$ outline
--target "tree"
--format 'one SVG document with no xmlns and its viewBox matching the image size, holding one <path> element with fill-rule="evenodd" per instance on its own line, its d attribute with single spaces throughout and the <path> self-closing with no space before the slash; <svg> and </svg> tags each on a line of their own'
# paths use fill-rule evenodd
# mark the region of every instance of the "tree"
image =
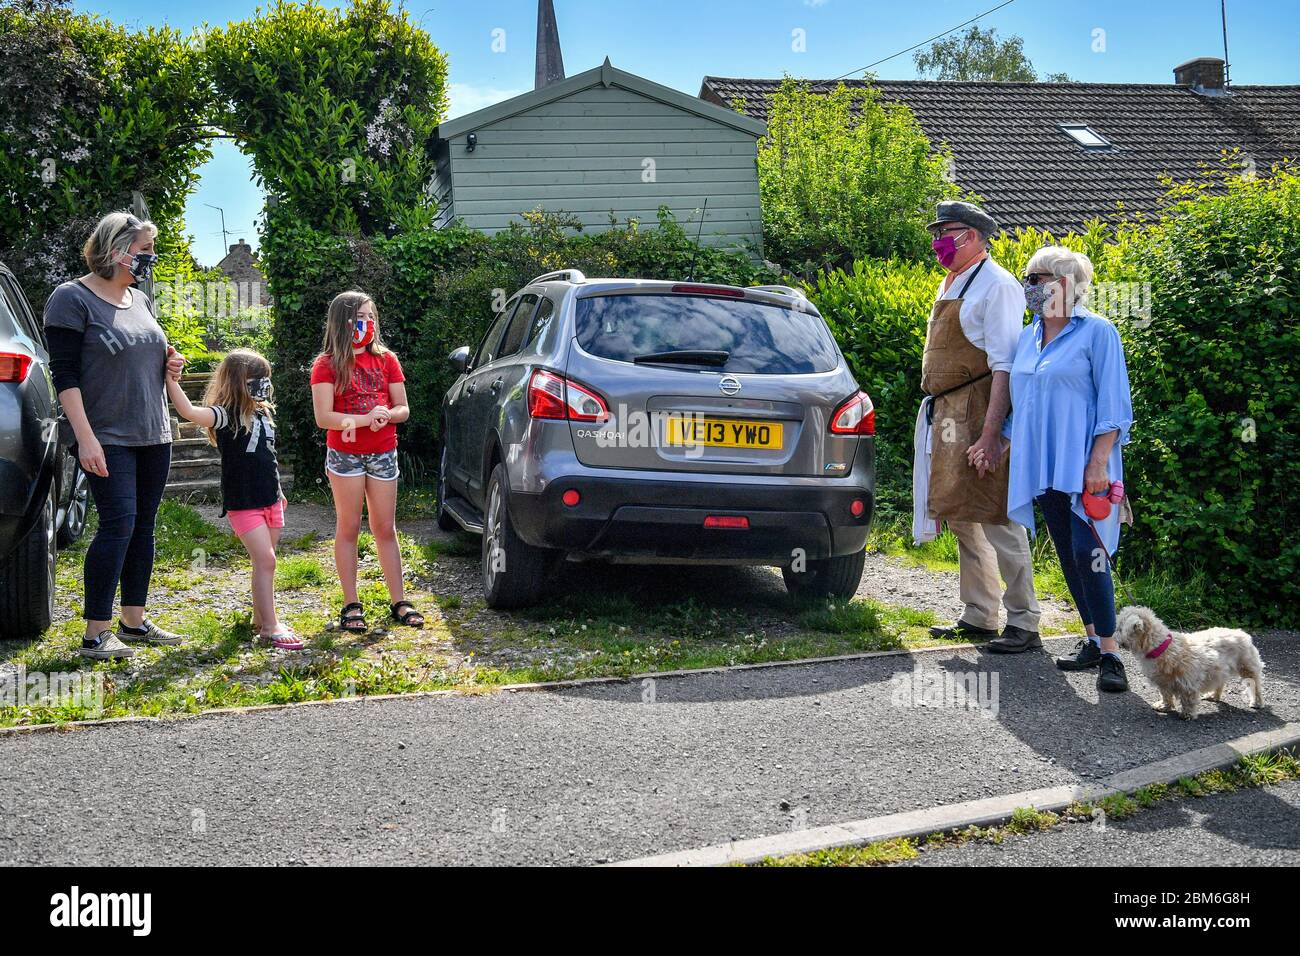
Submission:
<svg viewBox="0 0 1300 956">
<path fill-rule="evenodd" d="M 917 70 L 923 78 L 951 81 L 1037 82 L 1038 77 L 1031 62 L 1023 51 L 1023 38 L 1014 35 L 1004 40 L 999 39 L 996 28 L 983 31 L 973 24 L 964 34 L 937 41 L 927 49 L 915 53 L 913 59 Z M 1043 78 L 1043 82 L 1070 82 L 1070 77 L 1063 73 L 1048 73 Z"/>
<path fill-rule="evenodd" d="M 911 110 L 902 104 L 884 103 L 874 86 L 850 91 L 842 83 L 829 93 L 787 77 L 770 100 L 767 135 L 759 144 L 758 163 L 765 246 L 768 257 L 789 267 L 849 265 L 856 258 L 924 255 L 930 247 L 925 225 L 935 203 L 959 192 L 946 177 L 950 155 L 944 150 L 934 151 Z"/>
</svg>

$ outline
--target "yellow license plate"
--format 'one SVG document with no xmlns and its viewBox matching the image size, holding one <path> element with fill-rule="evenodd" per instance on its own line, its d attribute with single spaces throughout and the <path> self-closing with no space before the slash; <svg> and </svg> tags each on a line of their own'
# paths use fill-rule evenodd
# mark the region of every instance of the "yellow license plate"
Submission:
<svg viewBox="0 0 1300 956">
<path fill-rule="evenodd" d="M 666 419 L 666 444 L 673 446 L 706 446 L 769 449 L 780 450 L 783 446 L 783 424 L 775 422 L 721 419 L 698 416 L 673 416 Z"/>
</svg>

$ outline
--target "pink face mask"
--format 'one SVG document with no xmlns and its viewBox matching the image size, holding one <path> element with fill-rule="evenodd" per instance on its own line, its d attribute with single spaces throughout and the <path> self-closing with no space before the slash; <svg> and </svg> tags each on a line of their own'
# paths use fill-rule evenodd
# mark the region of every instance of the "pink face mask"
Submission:
<svg viewBox="0 0 1300 956">
<path fill-rule="evenodd" d="M 946 268 L 951 265 L 955 258 L 959 247 L 953 237 L 946 235 L 932 240 L 932 247 L 940 264 Z"/>
</svg>

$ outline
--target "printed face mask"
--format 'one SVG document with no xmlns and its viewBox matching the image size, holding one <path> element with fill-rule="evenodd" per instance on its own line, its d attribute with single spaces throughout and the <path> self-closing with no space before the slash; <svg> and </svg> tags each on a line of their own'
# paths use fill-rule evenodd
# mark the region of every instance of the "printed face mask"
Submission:
<svg viewBox="0 0 1300 956">
<path fill-rule="evenodd" d="M 354 329 L 353 346 L 357 348 L 363 348 L 369 345 L 373 341 L 375 332 L 375 324 L 372 319 L 364 318 L 357 318 Z"/>
<path fill-rule="evenodd" d="M 143 281 L 150 278 L 154 267 L 159 258 L 156 254 L 142 253 L 130 254 L 127 258 L 119 259 L 119 263 L 127 268 L 130 273 L 136 280 Z"/>
<path fill-rule="evenodd" d="M 1051 284 L 1045 283 L 1032 285 L 1025 281 L 1024 285 L 1027 308 L 1034 314 L 1041 315 L 1044 307 L 1051 298 Z"/>
<path fill-rule="evenodd" d="M 270 377 L 260 377 L 246 380 L 246 391 L 254 401 L 265 401 L 269 398 L 271 390 L 271 381 Z"/>
</svg>

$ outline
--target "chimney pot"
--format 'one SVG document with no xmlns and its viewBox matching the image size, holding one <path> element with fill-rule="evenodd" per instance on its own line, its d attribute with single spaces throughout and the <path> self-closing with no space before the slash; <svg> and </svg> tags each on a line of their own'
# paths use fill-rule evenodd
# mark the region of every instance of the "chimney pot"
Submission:
<svg viewBox="0 0 1300 956">
<path fill-rule="evenodd" d="M 1189 86 L 1197 90 L 1223 90 L 1225 77 L 1225 60 L 1213 57 L 1203 57 L 1190 60 L 1174 68 L 1175 84 L 1182 86 Z"/>
</svg>

